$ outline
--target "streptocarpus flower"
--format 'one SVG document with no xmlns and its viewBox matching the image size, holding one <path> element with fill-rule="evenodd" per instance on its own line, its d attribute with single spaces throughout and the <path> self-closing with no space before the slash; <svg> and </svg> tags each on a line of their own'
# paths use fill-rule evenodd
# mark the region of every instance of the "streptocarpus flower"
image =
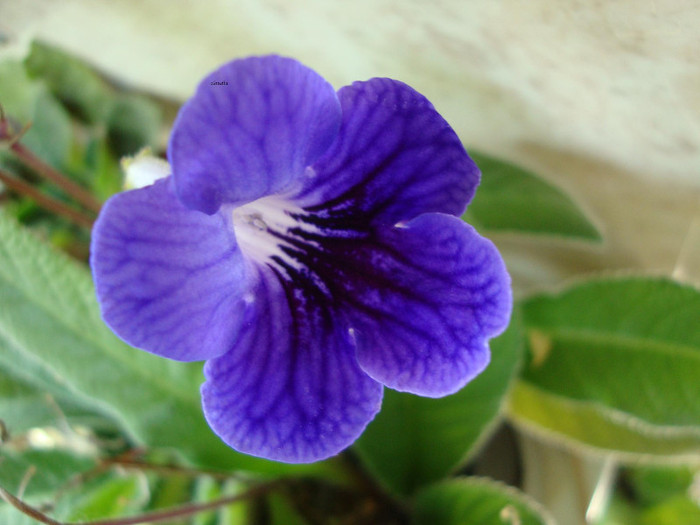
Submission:
<svg viewBox="0 0 700 525">
<path fill-rule="evenodd" d="M 182 361 L 207 360 L 202 394 L 204 414 L 213 430 L 231 447 L 245 453 L 286 462 L 310 462 L 333 455 L 353 443 L 380 408 L 383 386 L 424 396 L 440 397 L 457 391 L 486 367 L 489 359 L 488 339 L 504 330 L 512 308 L 508 274 L 495 247 L 458 218 L 478 186 L 479 172 L 449 125 L 423 96 L 401 82 L 379 78 L 355 83 L 336 92 L 320 75 L 291 59 L 268 55 L 229 62 L 204 79 L 177 117 L 167 151 L 173 174 L 147 187 L 118 194 L 107 202 L 94 228 L 91 262 L 104 321 L 127 343 L 158 355 Z"/>
</svg>

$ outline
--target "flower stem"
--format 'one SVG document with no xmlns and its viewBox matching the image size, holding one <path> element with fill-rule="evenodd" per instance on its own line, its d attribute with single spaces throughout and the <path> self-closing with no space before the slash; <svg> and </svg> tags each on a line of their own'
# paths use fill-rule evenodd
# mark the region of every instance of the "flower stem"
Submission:
<svg viewBox="0 0 700 525">
<path fill-rule="evenodd" d="M 6 425 L 4 421 L 0 418 L 0 445 L 4 443 L 10 439 L 10 435 Z M 0 460 L 2 459 L 1 457 Z"/>
<path fill-rule="evenodd" d="M 24 514 L 38 521 L 47 525 L 65 525 L 60 522 L 53 519 L 47 516 L 37 509 L 25 503 L 21 500 L 5 490 L 4 488 L 0 487 L 0 497 L 8 503 Z"/>
<path fill-rule="evenodd" d="M 26 125 L 21 131 L 15 133 L 6 115 L 3 108 L 0 104 L 0 143 L 6 142 L 9 150 L 25 165 L 42 177 L 52 182 L 70 196 L 88 209 L 99 213 L 102 204 L 86 189 L 71 180 L 38 157 L 19 141 L 29 128 L 30 124 Z"/>
<path fill-rule="evenodd" d="M 108 458 L 101 461 L 105 466 L 116 466 L 127 469 L 133 469 L 141 471 L 147 470 L 158 473 L 169 475 L 173 474 L 193 477 L 206 476 L 219 480 L 228 480 L 237 477 L 228 473 L 210 470 L 200 469 L 194 469 L 172 465 L 159 465 L 146 462 L 135 459 L 121 458 Z"/>
<path fill-rule="evenodd" d="M 42 177 L 50 181 L 60 188 L 68 195 L 84 206 L 88 209 L 98 213 L 101 208 L 101 203 L 95 199 L 91 193 L 65 176 L 35 155 L 27 148 L 18 142 L 14 142 L 10 147 L 10 151 L 25 165 Z"/>
<path fill-rule="evenodd" d="M 15 177 L 0 169 L 0 181 L 9 188 L 32 199 L 40 206 L 51 212 L 61 216 L 75 223 L 88 229 L 91 229 L 94 222 L 92 218 L 54 198 L 45 195 L 39 191 L 32 185 L 20 179 Z"/>
<path fill-rule="evenodd" d="M 4 489 L 0 486 L 0 497 L 23 513 L 46 525 L 135 525 L 143 523 L 154 523 L 186 517 L 248 499 L 256 498 L 280 487 L 286 481 L 282 480 L 277 480 L 261 484 L 239 494 L 225 497 L 204 503 L 195 503 L 187 504 L 168 509 L 144 513 L 136 516 L 70 523 L 57 521 L 35 508 L 22 501 Z"/>
</svg>

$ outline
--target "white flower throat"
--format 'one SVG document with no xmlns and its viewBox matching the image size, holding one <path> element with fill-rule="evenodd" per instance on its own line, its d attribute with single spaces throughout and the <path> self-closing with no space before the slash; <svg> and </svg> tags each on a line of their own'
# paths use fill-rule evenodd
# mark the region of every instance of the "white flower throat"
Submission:
<svg viewBox="0 0 700 525">
<path fill-rule="evenodd" d="M 300 228 L 310 233 L 316 233 L 320 231 L 310 224 L 299 219 L 299 217 L 306 215 L 305 211 L 289 201 L 276 196 L 262 198 L 240 207 L 235 208 L 232 213 L 233 227 L 238 244 L 242 252 L 248 257 L 260 263 L 271 263 L 276 256 L 297 269 L 301 266 L 298 260 L 286 253 L 283 247 L 293 248 L 290 239 L 297 237 L 291 232 Z M 316 244 L 311 241 L 304 239 L 305 244 Z"/>
</svg>

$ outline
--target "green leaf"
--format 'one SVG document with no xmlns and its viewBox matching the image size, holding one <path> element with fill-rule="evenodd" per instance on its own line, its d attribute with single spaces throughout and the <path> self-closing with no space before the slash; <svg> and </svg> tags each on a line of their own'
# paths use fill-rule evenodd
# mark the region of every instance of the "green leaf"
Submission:
<svg viewBox="0 0 700 525">
<path fill-rule="evenodd" d="M 202 476 L 196 480 L 194 492 L 194 502 L 199 503 L 204 503 L 212 501 L 220 497 L 221 491 L 221 487 L 220 482 L 209 477 Z M 199 513 L 192 518 L 192 525 L 217 525 L 217 511 L 213 509 L 211 510 Z"/>
<path fill-rule="evenodd" d="M 522 168 L 480 153 L 475 153 L 470 150 L 470 155 L 482 171 L 482 179 L 474 199 L 463 216 L 463 219 L 478 229 L 559 236 L 590 241 L 600 241 L 602 236 L 570 197 L 554 186 Z"/>
<path fill-rule="evenodd" d="M 130 94 L 123 95 L 116 100 L 113 106 L 107 122 L 108 129 L 107 134 L 109 143 L 117 158 L 129 155 L 133 155 L 146 146 L 156 148 L 161 125 L 161 113 L 158 106 L 143 96 Z"/>
<path fill-rule="evenodd" d="M 271 494 L 267 499 L 270 517 L 269 522 L 270 525 L 309 525 L 310 522 L 303 519 L 292 507 L 287 499 L 282 496 L 274 494 Z M 333 518 L 329 518 L 329 522 L 331 522 Z"/>
<path fill-rule="evenodd" d="M 700 521 L 700 507 L 696 501 L 684 496 L 678 496 L 668 500 L 661 504 L 646 510 L 640 514 L 639 525 L 697 525 Z"/>
<path fill-rule="evenodd" d="M 458 478 L 431 486 L 419 494 L 415 503 L 415 525 L 461 525 L 466 524 L 493 525 L 553 525 L 554 521 L 539 504 L 513 488 L 491 480 L 482 478 Z"/>
<path fill-rule="evenodd" d="M 664 426 L 651 425 L 644 421 L 604 407 L 594 402 L 575 401 L 563 396 L 557 396 L 521 380 L 513 388 L 509 397 L 509 416 L 518 425 L 546 439 L 564 443 L 571 446 L 598 449 L 618 454 L 620 460 L 636 461 L 657 459 L 664 456 L 680 456 L 697 453 L 699 439 L 697 432 Z"/>
<path fill-rule="evenodd" d="M 602 279 L 580 283 L 557 295 L 537 296 L 525 302 L 523 309 L 532 358 L 511 398 L 510 413 L 515 420 L 537 431 L 590 446 L 631 454 L 677 455 L 697 452 L 700 448 L 700 345 L 700 293 L 696 289 L 662 278 L 627 277 Z"/>
<path fill-rule="evenodd" d="M 217 512 L 219 523 L 229 525 L 246 525 L 249 521 L 251 501 L 244 499 L 219 508 Z M 231 479 L 224 482 L 221 491 L 221 497 L 236 496 L 245 490 L 245 485 L 238 480 Z"/>
<path fill-rule="evenodd" d="M 22 513 L 8 504 L 0 504 L 0 522 L 4 525 L 37 525 L 37 521 L 30 517 Z"/>
<path fill-rule="evenodd" d="M 106 139 L 102 138 L 96 138 L 87 144 L 85 151 L 84 169 L 92 187 L 94 194 L 103 201 L 124 189 L 124 177 L 118 160 L 111 152 Z"/>
<path fill-rule="evenodd" d="M 69 424 L 114 431 L 116 426 L 102 413 L 92 400 L 80 396 L 67 385 L 36 362 L 23 357 L 21 352 L 0 336 L 0 417 L 6 424 L 11 434 L 21 433 L 33 427 L 50 426 L 58 426 L 64 417 Z"/>
<path fill-rule="evenodd" d="M 683 465 L 679 466 L 650 466 L 636 467 L 629 470 L 625 478 L 634 494 L 636 500 L 645 506 L 649 506 L 661 503 L 665 500 L 678 496 L 687 495 L 696 477 L 700 475 L 700 470 L 696 465 L 695 469 Z"/>
<path fill-rule="evenodd" d="M 56 413 L 38 390 L 15 378 L 9 376 L 4 371 L 0 371 L 0 415 L 9 432 L 14 433 L 21 432 L 30 428 L 50 424 L 56 420 Z"/>
<path fill-rule="evenodd" d="M 595 522 L 595 525 L 639 525 L 639 508 L 628 500 L 615 493 L 612 498 L 606 511 L 599 521 Z"/>
<path fill-rule="evenodd" d="M 10 435 L 16 435 L 34 427 L 59 426 L 64 417 L 70 425 L 82 425 L 104 429 L 112 429 L 111 425 L 104 419 L 72 398 L 54 397 L 0 370 L 0 415 Z"/>
<path fill-rule="evenodd" d="M 65 521 L 85 521 L 130 515 L 140 512 L 149 499 L 148 488 L 145 478 L 141 475 L 130 473 L 125 474 L 111 473 L 87 491 L 82 490 L 67 501 L 57 511 Z"/>
<path fill-rule="evenodd" d="M 22 63 L 9 60 L 0 62 L 0 102 L 6 115 L 12 119 L 20 127 L 31 123 L 31 126 L 22 138 L 22 143 L 40 157 L 55 167 L 61 168 L 67 161 L 71 144 L 72 130 L 69 116 L 43 83 L 29 78 Z M 9 158 L 9 153 L 3 155 Z"/>
<path fill-rule="evenodd" d="M 0 468 L 0 486 L 18 496 L 18 489 L 31 468 L 33 472 L 20 499 L 36 507 L 41 507 L 46 503 L 59 503 L 48 513 L 70 521 L 120 515 L 140 508 L 147 500 L 146 483 L 137 475 L 127 475 L 111 472 L 85 484 L 85 479 L 76 485 L 74 482 L 92 471 L 96 464 L 94 459 L 63 450 L 30 450 L 22 452 L 15 452 L 4 449 L 0 453 L 2 460 Z M 15 525 L 34 524 L 36 521 L 25 519 L 24 515 L 7 504 L 0 503 L 0 523 Z M 61 499 L 56 498 L 61 493 Z"/>
<path fill-rule="evenodd" d="M 40 88 L 38 83 L 29 78 L 21 62 L 13 60 L 4 60 L 0 62 L 0 102 L 7 117 L 11 117 L 14 121 L 26 122 L 32 119 L 34 115 L 35 102 Z"/>
<path fill-rule="evenodd" d="M 43 79 L 57 98 L 81 119 L 89 123 L 104 121 L 108 116 L 112 102 L 112 93 L 107 83 L 91 68 L 83 62 L 73 56 L 45 43 L 34 41 L 31 45 L 30 52 L 25 61 L 25 65 L 30 75 L 34 77 Z"/>
<path fill-rule="evenodd" d="M 152 495 L 148 506 L 148 510 L 155 510 L 167 508 L 175 506 L 184 502 L 188 502 L 192 497 L 194 481 L 189 476 L 175 475 L 164 475 L 153 480 L 151 490 Z"/>
<path fill-rule="evenodd" d="M 201 364 L 185 364 L 163 359 L 129 347 L 114 336 L 101 321 L 90 276 L 86 269 L 40 242 L 0 210 L 0 336 L 18 350 L 18 359 L 44 370 L 64 384 L 83 401 L 90 400 L 91 406 L 118 421 L 136 441 L 151 447 L 174 448 L 197 464 L 220 469 L 239 468 L 265 472 L 289 471 L 292 467 L 238 454 L 223 444 L 208 427 L 202 415 L 199 393 L 201 378 Z M 308 466 L 306 470 L 322 468 Z"/>
<path fill-rule="evenodd" d="M 74 477 L 89 470 L 96 465 L 93 459 L 63 450 L 29 450 L 22 452 L 16 452 L 3 447 L 0 451 L 0 485 L 11 493 L 15 494 L 25 476 L 30 469 L 34 470 L 34 474 L 30 477 L 24 493 L 25 498 L 39 495 L 45 495 L 61 487 Z"/>
<path fill-rule="evenodd" d="M 485 371 L 458 393 L 439 399 L 424 398 L 386 389 L 382 410 L 368 427 L 356 446 L 371 470 L 391 488 L 402 493 L 409 493 L 421 486 L 441 478 L 465 461 L 478 448 L 495 425 L 504 397 L 519 365 L 523 343 L 520 318 L 515 314 L 508 329 L 499 337 L 491 341 L 492 361 Z"/>
<path fill-rule="evenodd" d="M 69 115 L 53 96 L 42 86 L 35 101 L 34 114 L 31 120 L 31 127 L 21 142 L 40 158 L 57 168 L 61 168 L 67 164 L 73 136 L 72 126 Z"/>
</svg>

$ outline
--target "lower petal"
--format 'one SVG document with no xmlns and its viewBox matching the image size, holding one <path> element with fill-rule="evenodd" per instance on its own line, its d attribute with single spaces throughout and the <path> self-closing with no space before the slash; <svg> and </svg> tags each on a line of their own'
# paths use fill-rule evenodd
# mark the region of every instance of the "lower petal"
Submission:
<svg viewBox="0 0 700 525">
<path fill-rule="evenodd" d="M 358 359 L 362 367 L 371 377 L 391 388 L 431 397 L 439 397 L 457 391 L 485 368 L 489 361 L 488 339 L 502 332 L 508 323 L 512 306 L 510 280 L 501 257 L 492 243 L 478 235 L 473 228 L 455 217 L 439 214 L 427 214 L 410 221 L 405 227 L 389 228 L 377 232 L 377 237 L 363 248 L 356 267 L 364 270 L 354 286 L 349 316 L 358 346 Z"/>
<path fill-rule="evenodd" d="M 127 343 L 155 354 L 182 361 L 202 360 L 216 356 L 228 350 L 241 322 L 242 296 L 245 292 L 244 264 L 232 233 L 220 215 L 210 216 L 185 208 L 175 197 L 170 177 L 147 187 L 118 194 L 106 203 L 94 228 L 91 249 L 91 265 L 104 321 Z"/>
<path fill-rule="evenodd" d="M 219 358 L 208 361 L 205 367 L 206 382 L 202 388 L 204 412 L 211 427 L 228 445 L 241 452 L 274 460 L 295 463 L 313 462 L 334 455 L 354 442 L 381 407 L 382 386 L 370 378 L 358 367 L 352 337 L 329 311 L 310 301 L 303 291 L 269 268 L 260 269 L 260 277 L 255 294 L 255 303 L 233 349 Z"/>
</svg>

